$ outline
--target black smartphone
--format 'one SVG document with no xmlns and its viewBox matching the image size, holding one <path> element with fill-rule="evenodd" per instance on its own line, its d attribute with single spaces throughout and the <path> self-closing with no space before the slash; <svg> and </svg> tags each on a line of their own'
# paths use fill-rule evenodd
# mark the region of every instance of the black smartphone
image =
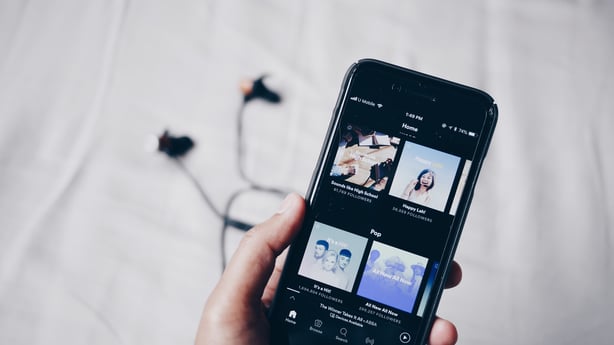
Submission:
<svg viewBox="0 0 614 345">
<path fill-rule="evenodd" d="M 329 129 L 307 196 L 307 213 L 301 230 L 291 246 L 270 313 L 272 345 L 353 344 L 425 344 L 469 207 L 477 178 L 497 121 L 497 106 L 489 95 L 479 90 L 372 59 L 365 59 L 353 64 L 346 74 Z"/>
</svg>

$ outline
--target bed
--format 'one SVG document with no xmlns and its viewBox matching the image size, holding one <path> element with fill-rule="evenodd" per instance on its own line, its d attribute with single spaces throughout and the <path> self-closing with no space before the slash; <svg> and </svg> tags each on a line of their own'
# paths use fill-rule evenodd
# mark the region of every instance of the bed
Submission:
<svg viewBox="0 0 614 345">
<path fill-rule="evenodd" d="M 284 191 L 306 192 L 344 73 L 351 63 L 363 57 L 376 58 L 487 90 L 498 101 L 500 119 L 456 256 L 464 271 L 463 284 L 443 294 L 439 315 L 455 322 L 460 332 L 459 344 L 610 344 L 614 313 L 614 182 L 614 137 L 614 4 L 597 0 L 484 1 L 279 1 L 141 1 L 137 0 L 45 1 L 0 1 L 0 344 L 191 344 L 204 302 L 244 232 L 231 226 L 222 234 L 223 222 L 215 213 L 226 208 L 232 217 L 250 225 L 264 220 L 275 210 Z M 147 138 L 165 131 L 194 138 L 195 146 L 180 162 L 144 148 Z M 242 108 L 241 80 L 263 76 L 269 87 L 282 93 L 279 105 L 256 100 Z M 274 191 L 251 190 L 237 167 L 241 163 L 248 178 Z M 200 183 L 213 208 L 205 201 L 193 181 Z M 238 156 L 238 143 L 245 143 L 243 155 Z M 243 126 L 240 139 L 236 130 L 240 118 Z"/>
</svg>

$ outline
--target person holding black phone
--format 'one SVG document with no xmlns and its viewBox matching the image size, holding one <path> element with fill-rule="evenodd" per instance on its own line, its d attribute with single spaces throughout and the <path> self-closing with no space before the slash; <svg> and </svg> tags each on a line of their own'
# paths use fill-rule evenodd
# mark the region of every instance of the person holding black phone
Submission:
<svg viewBox="0 0 614 345">
<path fill-rule="evenodd" d="M 248 232 L 230 261 L 226 270 L 207 300 L 199 326 L 195 345 L 269 345 L 270 327 L 266 312 L 273 298 L 285 256 L 285 250 L 299 229 L 305 212 L 304 199 L 297 194 L 289 194 L 281 205 L 278 212 L 265 222 L 258 225 Z M 458 335 L 454 324 L 446 320 L 437 318 L 434 323 L 429 338 L 429 345 L 450 345 L 456 343 Z M 462 274 L 459 264 L 454 264 L 448 279 L 447 287 L 454 287 L 460 282 Z"/>
</svg>

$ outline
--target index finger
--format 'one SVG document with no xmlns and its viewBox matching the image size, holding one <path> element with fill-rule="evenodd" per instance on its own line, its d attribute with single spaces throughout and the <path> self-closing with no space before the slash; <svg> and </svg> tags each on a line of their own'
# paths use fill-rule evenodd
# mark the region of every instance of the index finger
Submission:
<svg viewBox="0 0 614 345">
<path fill-rule="evenodd" d="M 455 261 L 453 261 L 450 267 L 450 269 L 448 273 L 448 276 L 446 281 L 445 288 L 450 288 L 454 287 L 458 285 L 462 279 L 462 270 L 460 265 Z"/>
</svg>

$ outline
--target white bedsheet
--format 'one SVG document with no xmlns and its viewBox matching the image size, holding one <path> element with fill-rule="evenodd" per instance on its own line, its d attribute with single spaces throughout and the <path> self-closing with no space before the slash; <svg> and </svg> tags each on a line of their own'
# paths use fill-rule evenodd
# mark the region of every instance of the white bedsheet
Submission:
<svg viewBox="0 0 614 345">
<path fill-rule="evenodd" d="M 236 191 L 246 186 L 236 170 L 236 113 L 242 99 L 237 86 L 241 78 L 270 74 L 269 83 L 283 92 L 284 102 L 278 106 L 255 102 L 246 107 L 247 173 L 262 184 L 305 192 L 345 69 L 362 56 L 377 58 L 487 90 L 499 103 L 500 121 L 476 193 L 457 256 L 465 271 L 462 285 L 444 294 L 439 313 L 458 324 L 461 344 L 610 344 L 614 313 L 614 234 L 613 227 L 614 195 L 614 138 L 614 4 L 609 1 L 590 0 L 404 1 L 177 1 L 143 0 L 37 1 L 0 0 L 0 344 L 192 344 L 203 303 L 220 274 L 220 220 L 206 207 L 193 185 L 170 160 L 142 149 L 146 136 L 166 129 L 195 138 L 197 146 L 184 163 L 203 184 L 218 208 Z M 235 213 L 252 221 L 263 220 L 277 205 L 278 197 L 252 194 L 239 201 Z M 227 247 L 231 252 L 242 233 L 230 232 Z"/>
</svg>

